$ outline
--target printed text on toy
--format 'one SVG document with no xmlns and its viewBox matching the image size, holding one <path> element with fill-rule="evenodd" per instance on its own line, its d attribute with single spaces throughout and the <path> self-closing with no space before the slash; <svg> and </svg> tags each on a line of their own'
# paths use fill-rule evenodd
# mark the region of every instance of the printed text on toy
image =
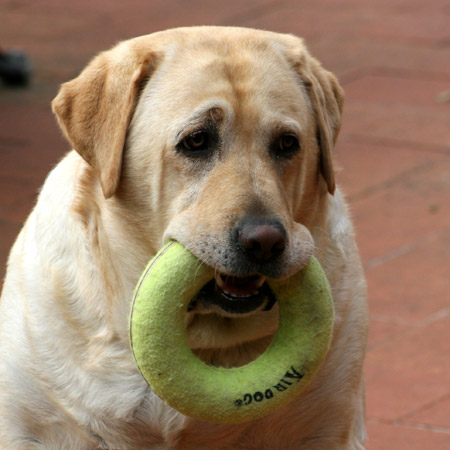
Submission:
<svg viewBox="0 0 450 450">
<path fill-rule="evenodd" d="M 298 382 L 302 379 L 304 375 L 300 373 L 292 366 L 284 375 L 277 384 L 265 390 L 264 392 L 258 391 L 252 394 L 247 392 L 241 399 L 237 399 L 234 403 L 236 407 L 240 407 L 250 405 L 254 401 L 259 402 L 273 398 L 275 393 L 284 391 L 288 389 L 294 382 Z"/>
</svg>

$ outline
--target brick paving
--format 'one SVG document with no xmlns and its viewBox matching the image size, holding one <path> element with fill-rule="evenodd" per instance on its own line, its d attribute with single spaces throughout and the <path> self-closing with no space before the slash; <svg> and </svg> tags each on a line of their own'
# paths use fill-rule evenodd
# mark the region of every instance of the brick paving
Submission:
<svg viewBox="0 0 450 450">
<path fill-rule="evenodd" d="M 450 450 L 450 93 L 450 4 L 448 0 L 297 0 L 206 1 L 154 0 L 79 0 L 71 3 L 54 0 L 3 0 L 0 4 L 0 45 L 7 48 L 20 47 L 30 55 L 35 67 L 35 77 L 30 88 L 9 90 L 0 85 L 0 278 L 4 273 L 4 265 L 9 248 L 34 202 L 36 193 L 46 174 L 68 148 L 51 114 L 49 105 L 60 83 L 74 77 L 97 51 L 110 47 L 119 40 L 175 26 L 209 24 L 247 26 L 293 33 L 304 37 L 313 53 L 340 78 L 347 94 L 343 127 L 336 151 L 336 159 L 342 168 L 339 179 L 351 205 L 363 261 L 368 279 L 371 316 L 371 331 L 366 365 L 368 450 Z"/>
</svg>

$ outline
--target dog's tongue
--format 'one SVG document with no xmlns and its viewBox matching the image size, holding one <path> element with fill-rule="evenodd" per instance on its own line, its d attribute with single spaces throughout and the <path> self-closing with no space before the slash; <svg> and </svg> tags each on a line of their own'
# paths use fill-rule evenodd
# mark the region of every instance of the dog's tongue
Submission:
<svg viewBox="0 0 450 450">
<path fill-rule="evenodd" d="M 234 297 L 250 297 L 258 294 L 260 289 L 265 281 L 265 277 L 258 275 L 254 275 L 246 277 L 240 277 L 230 276 L 218 273 L 215 278 L 217 286 L 226 294 L 230 295 Z"/>
</svg>

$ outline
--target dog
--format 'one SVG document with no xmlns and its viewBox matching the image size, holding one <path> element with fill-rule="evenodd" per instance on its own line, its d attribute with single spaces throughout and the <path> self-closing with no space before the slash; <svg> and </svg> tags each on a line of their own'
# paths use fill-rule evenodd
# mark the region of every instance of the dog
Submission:
<svg viewBox="0 0 450 450">
<path fill-rule="evenodd" d="M 341 125 L 343 91 L 334 75 L 324 69 L 296 36 L 234 27 L 193 27 L 164 31 L 125 41 L 95 57 L 76 79 L 62 85 L 51 106 L 72 149 L 48 175 L 35 206 L 11 250 L 0 305 L 0 448 L 5 449 L 183 449 L 259 449 L 355 450 L 364 448 L 364 385 L 362 371 L 368 328 L 365 281 L 347 205 L 336 183 L 332 152 Z M 278 328 L 278 304 L 265 292 L 266 279 L 285 279 L 303 268 L 313 254 L 320 262 L 330 283 L 335 311 L 333 338 L 326 359 L 307 389 L 287 405 L 261 419 L 234 425 L 209 423 L 184 416 L 161 401 L 142 378 L 129 348 L 128 321 L 133 290 L 149 259 L 169 240 L 177 240 L 202 261 L 215 269 L 215 280 L 193 301 L 186 316 L 186 335 L 192 351 L 206 363 L 227 367 L 246 364 L 264 351 Z"/>
</svg>

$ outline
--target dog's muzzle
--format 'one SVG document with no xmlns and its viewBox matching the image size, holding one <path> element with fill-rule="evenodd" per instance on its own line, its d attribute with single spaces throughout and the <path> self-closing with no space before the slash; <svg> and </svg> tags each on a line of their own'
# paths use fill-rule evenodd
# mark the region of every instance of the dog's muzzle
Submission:
<svg viewBox="0 0 450 450">
<path fill-rule="evenodd" d="M 205 309 L 212 305 L 228 314 L 242 314 L 249 313 L 258 309 L 271 309 L 275 302 L 275 298 L 266 282 L 265 276 L 257 272 L 249 275 L 231 275 L 218 272 L 213 280 L 205 285 L 191 304 L 191 311 L 201 303 Z M 269 264 L 273 264 L 282 254 L 286 246 L 286 231 L 279 221 L 248 217 L 242 220 L 233 230 L 231 238 L 231 245 L 237 258 L 238 265 L 259 268 Z"/>
</svg>

